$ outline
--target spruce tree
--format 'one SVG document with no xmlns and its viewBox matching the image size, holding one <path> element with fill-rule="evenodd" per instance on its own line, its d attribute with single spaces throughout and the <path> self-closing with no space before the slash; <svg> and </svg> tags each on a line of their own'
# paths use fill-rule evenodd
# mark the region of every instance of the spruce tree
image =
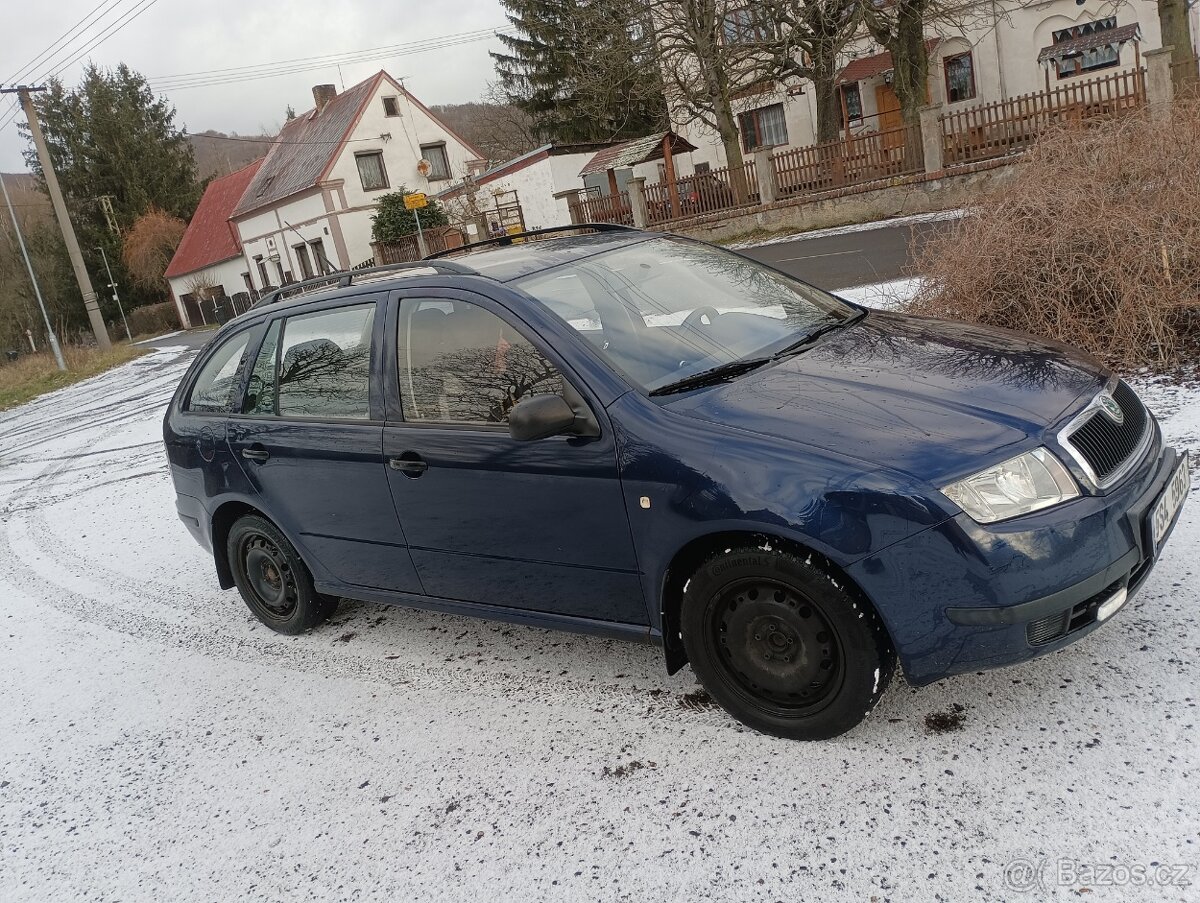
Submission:
<svg viewBox="0 0 1200 903">
<path fill-rule="evenodd" d="M 89 63 L 77 88 L 68 90 L 58 78 L 49 79 L 47 90 L 35 95 L 35 103 L 51 157 L 72 218 L 86 263 L 98 288 L 108 282 L 98 247 L 103 246 L 127 307 L 161 300 L 161 292 L 137 287 L 122 263 L 122 236 L 148 209 L 155 208 L 186 221 L 192 216 L 204 186 L 198 182 L 192 149 L 185 132 L 175 125 L 175 110 L 164 98 L 155 96 L 143 76 L 123 64 L 110 71 Z M 29 167 L 40 176 L 40 164 L 31 143 L 24 155 Z M 117 315 L 108 291 L 100 291 L 106 318 Z"/>
<path fill-rule="evenodd" d="M 667 116 L 648 13 L 644 5 L 626 0 L 501 0 L 517 35 L 499 35 L 508 52 L 492 54 L 505 99 L 531 117 L 540 140 L 562 143 L 639 137 L 666 127 Z"/>
</svg>

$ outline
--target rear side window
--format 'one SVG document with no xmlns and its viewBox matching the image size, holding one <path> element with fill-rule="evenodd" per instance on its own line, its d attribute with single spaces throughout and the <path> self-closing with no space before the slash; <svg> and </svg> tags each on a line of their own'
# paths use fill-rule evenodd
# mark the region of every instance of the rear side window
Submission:
<svg viewBox="0 0 1200 903">
<path fill-rule="evenodd" d="M 275 415 L 276 381 L 276 369 L 277 353 L 281 328 L 281 321 L 275 321 L 271 326 L 263 342 L 252 370 L 243 404 L 242 413 L 256 415 Z"/>
<path fill-rule="evenodd" d="M 246 355 L 251 331 L 246 330 L 228 339 L 213 353 L 202 368 L 192 388 L 185 408 L 191 412 L 228 413 L 233 409 L 239 387 L 239 378 Z"/>
<path fill-rule="evenodd" d="M 278 377 L 273 405 L 280 416 L 365 420 L 370 418 L 370 382 L 372 337 L 376 305 L 369 303 L 287 318 L 278 347 L 279 361 L 277 368 L 259 361 L 254 369 L 277 369 Z"/>
</svg>

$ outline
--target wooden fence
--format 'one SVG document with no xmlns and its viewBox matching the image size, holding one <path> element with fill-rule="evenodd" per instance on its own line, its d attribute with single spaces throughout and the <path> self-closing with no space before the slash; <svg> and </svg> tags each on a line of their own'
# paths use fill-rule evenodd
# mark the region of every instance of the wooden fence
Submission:
<svg viewBox="0 0 1200 903">
<path fill-rule="evenodd" d="M 666 181 L 646 186 L 648 224 L 658 224 L 677 218 L 690 217 L 712 212 L 759 203 L 760 195 L 755 165 L 752 159 L 739 167 L 716 168 L 676 179 L 679 208 L 678 214 L 674 213 L 670 186 Z M 739 170 L 745 180 L 742 185 L 737 184 Z"/>
<path fill-rule="evenodd" d="M 381 265 L 415 261 L 422 258 L 417 236 L 414 232 L 395 241 L 381 242 L 372 242 L 371 247 L 374 254 L 371 265 Z M 432 254 L 459 247 L 464 244 L 464 236 L 461 230 L 452 226 L 425 228 L 423 234 L 427 253 Z"/>
<path fill-rule="evenodd" d="M 1145 69 L 1128 70 L 940 115 L 945 167 L 975 162 L 1024 151 L 1049 127 L 1117 116 L 1143 106 L 1146 98 Z M 924 172 L 924 152 L 919 125 L 905 126 L 850 136 L 846 139 L 780 151 L 769 156 L 777 198 L 790 198 Z M 728 166 L 680 177 L 675 182 L 675 197 L 667 180 L 645 186 L 647 225 L 656 226 L 679 219 L 757 204 L 761 201 L 759 174 L 752 159 L 742 165 L 744 188 Z M 615 196 L 592 194 L 570 201 L 573 222 L 634 223 L 629 196 L 623 192 Z"/>
<path fill-rule="evenodd" d="M 921 172 L 923 168 L 919 129 L 916 125 L 852 136 L 847 139 L 808 146 L 772 154 L 779 197 L 823 191 Z"/>
<path fill-rule="evenodd" d="M 944 114 L 939 117 L 944 145 L 944 161 L 946 166 L 976 162 L 1026 150 L 1035 142 L 1038 135 L 1050 127 L 1118 116 L 1140 107 L 1145 103 L 1145 69 L 1136 69 L 1067 84 L 1047 91 L 1035 92 Z"/>
<path fill-rule="evenodd" d="M 573 222 L 596 222 L 633 225 L 632 209 L 627 191 L 614 195 L 588 194 L 568 202 Z"/>
</svg>

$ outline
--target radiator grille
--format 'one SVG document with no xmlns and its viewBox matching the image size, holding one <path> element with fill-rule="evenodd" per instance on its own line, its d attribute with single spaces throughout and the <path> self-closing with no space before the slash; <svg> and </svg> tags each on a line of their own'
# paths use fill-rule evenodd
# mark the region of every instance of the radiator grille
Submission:
<svg viewBox="0 0 1200 903">
<path fill-rule="evenodd" d="M 1124 418 L 1120 423 L 1102 407 L 1096 408 L 1086 420 L 1072 431 L 1065 439 L 1090 466 L 1101 484 L 1118 471 L 1136 452 L 1149 426 L 1148 412 L 1134 391 L 1122 380 L 1112 394 Z"/>
</svg>

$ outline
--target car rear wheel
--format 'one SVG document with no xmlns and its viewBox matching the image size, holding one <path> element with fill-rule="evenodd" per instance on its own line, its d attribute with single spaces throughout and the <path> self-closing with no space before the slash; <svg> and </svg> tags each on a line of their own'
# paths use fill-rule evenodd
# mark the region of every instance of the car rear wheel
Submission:
<svg viewBox="0 0 1200 903">
<path fill-rule="evenodd" d="M 310 572 L 293 547 L 278 529 L 264 518 L 254 515 L 245 515 L 233 524 L 227 540 L 227 553 L 236 586 L 250 611 L 268 627 L 277 632 L 290 635 L 299 634 L 325 621 L 336 609 L 338 600 L 315 592 Z"/>
<path fill-rule="evenodd" d="M 883 625 L 871 606 L 813 563 L 812 556 L 802 557 L 779 549 L 742 547 L 725 550 L 709 557 L 685 585 L 681 623 L 683 641 L 692 667 L 709 694 L 738 720 L 765 733 L 792 739 L 819 740 L 841 735 L 861 722 L 883 694 L 895 669 L 895 656 Z"/>
</svg>

